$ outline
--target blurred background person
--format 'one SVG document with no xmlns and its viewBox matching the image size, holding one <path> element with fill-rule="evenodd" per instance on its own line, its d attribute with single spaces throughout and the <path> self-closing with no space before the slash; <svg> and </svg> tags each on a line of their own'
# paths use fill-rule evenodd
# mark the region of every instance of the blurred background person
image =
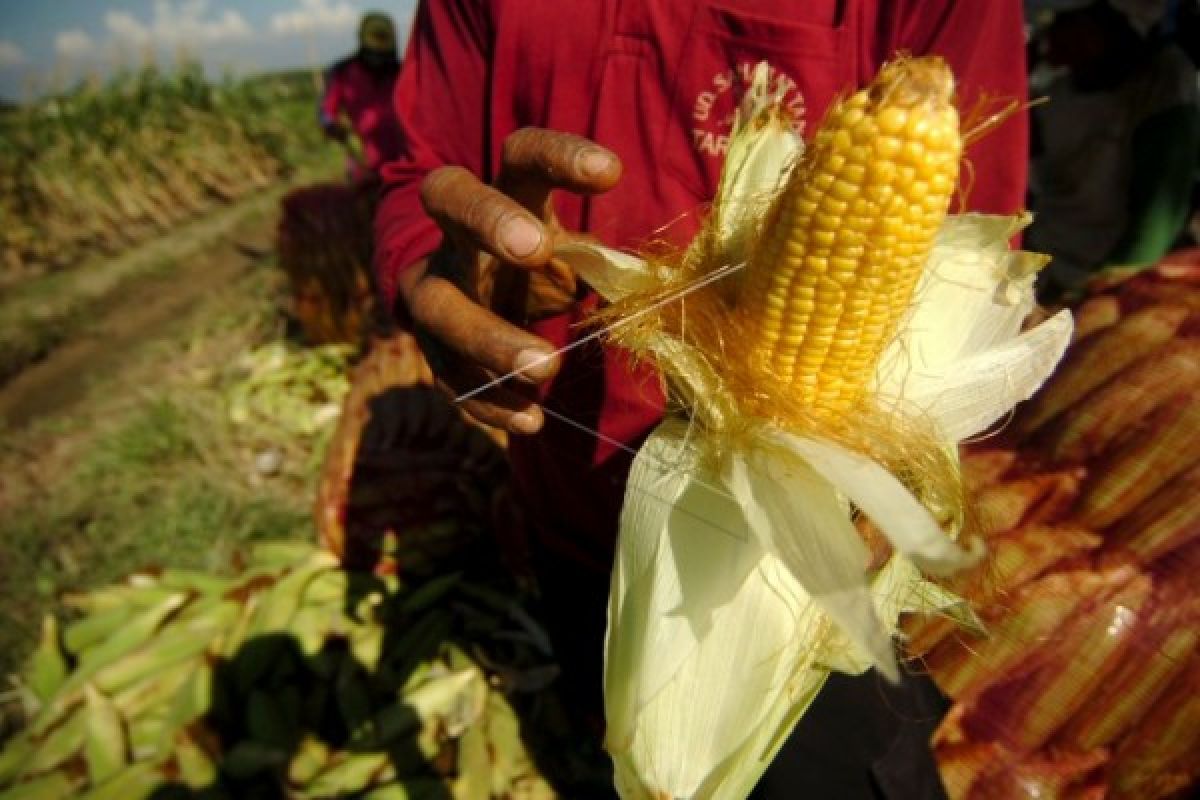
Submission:
<svg viewBox="0 0 1200 800">
<path fill-rule="evenodd" d="M 1040 62 L 1031 75 L 1031 96 L 1049 99 L 1032 110 L 1032 156 L 1030 176 L 1030 205 L 1036 216 L 1025 240 L 1030 248 L 1053 255 L 1040 286 L 1043 298 L 1051 300 L 1081 287 L 1092 274 L 1109 266 L 1149 266 L 1165 256 L 1187 225 L 1200 145 L 1200 110 L 1197 105 L 1197 75 L 1195 66 L 1177 43 L 1163 34 L 1167 0 L 1053 0 L 1032 5 L 1054 11 L 1051 21 L 1038 35 L 1034 50 Z"/>
<path fill-rule="evenodd" d="M 319 122 L 328 136 L 346 146 L 350 153 L 348 170 L 352 178 L 374 176 L 383 163 L 395 157 L 400 150 L 400 130 L 392 109 L 392 94 L 400 63 L 397 52 L 396 31 L 392 18 L 383 12 L 369 12 L 363 16 L 358 29 L 358 49 L 353 55 L 334 64 L 326 73 L 324 94 L 319 105 Z M 357 138 L 358 146 L 350 139 Z"/>
</svg>

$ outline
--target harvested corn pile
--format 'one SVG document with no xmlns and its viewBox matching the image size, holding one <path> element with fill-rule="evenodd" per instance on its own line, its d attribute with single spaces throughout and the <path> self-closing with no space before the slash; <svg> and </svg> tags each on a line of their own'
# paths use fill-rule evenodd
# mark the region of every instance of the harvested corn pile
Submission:
<svg viewBox="0 0 1200 800">
<path fill-rule="evenodd" d="M 79 616 L 61 626 L 51 617 L 23 683 L 30 724 L 0 751 L 0 798 L 27 798 L 191 796 L 328 798 L 546 798 L 556 796 L 540 773 L 527 744 L 535 728 L 544 736 L 570 740 L 561 711 L 543 691 L 556 672 L 545 635 L 506 590 L 450 575 L 413 587 L 394 578 L 342 571 L 333 556 L 301 543 L 264 543 L 251 551 L 232 578 L 164 569 L 137 574 L 119 584 L 66 599 Z M 559 752 L 541 765 L 604 786 L 606 775 L 587 775 L 568 753 Z M 566 788 L 567 796 L 585 796 L 586 782 Z"/>
<path fill-rule="evenodd" d="M 284 198 L 277 240 L 278 262 L 289 278 L 293 297 L 293 312 L 311 343 L 320 344 L 339 342 L 358 343 L 367 331 L 373 306 L 371 267 L 373 233 L 372 226 L 378 185 L 371 180 L 352 184 L 320 184 L 293 191 Z"/>
<path fill-rule="evenodd" d="M 245 375 L 226 390 L 230 420 L 240 426 L 275 429 L 284 436 L 312 438 L 331 428 L 330 423 L 339 416 L 343 399 L 350 390 L 348 371 L 353 348 L 343 345 L 331 345 L 308 349 L 295 348 L 284 342 L 273 342 L 241 355 L 236 365 Z"/>
<path fill-rule="evenodd" d="M 1022 407 L 1003 436 L 968 449 L 963 466 L 979 505 L 990 548 L 987 562 L 949 584 L 975 604 L 988 631 L 986 638 L 962 634 L 948 620 L 927 618 L 910 627 L 912 653 L 923 656 L 931 675 L 956 703 L 934 738 L 938 757 L 950 796 L 978 800 L 1045 797 L 1150 799 L 1182 795 L 1200 776 L 1200 598 L 1193 581 L 1200 557 L 1200 266 L 1167 263 L 1122 281 L 1102 284 L 1076 309 L 1077 337 L 1049 384 Z"/>
</svg>

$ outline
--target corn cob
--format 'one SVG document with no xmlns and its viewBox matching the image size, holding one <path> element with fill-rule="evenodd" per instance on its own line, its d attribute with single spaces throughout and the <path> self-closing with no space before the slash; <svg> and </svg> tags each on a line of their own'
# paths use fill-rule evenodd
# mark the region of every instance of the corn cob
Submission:
<svg viewBox="0 0 1200 800">
<path fill-rule="evenodd" d="M 1100 546 L 1102 537 L 1083 529 L 1060 525 L 1052 526 L 1033 525 L 989 538 L 989 559 L 970 571 L 950 581 L 948 588 L 956 594 L 970 599 L 974 607 L 986 610 L 1063 561 L 1091 551 Z M 906 651 L 913 657 L 924 656 L 960 629 L 960 623 L 944 615 L 914 615 L 905 621 Z"/>
<path fill-rule="evenodd" d="M 1074 408 L 1058 430 L 1050 446 L 1055 462 L 1080 461 L 1101 453 L 1126 429 L 1134 427 L 1146 416 L 1177 392 L 1200 388 L 1200 340 L 1185 340 L 1169 346 L 1147 358 L 1090 394 Z"/>
<path fill-rule="evenodd" d="M 1045 387 L 1026 405 L 1015 427 L 1018 435 L 1029 435 L 1133 363 L 1156 350 L 1173 336 L 1188 315 L 1188 310 L 1180 306 L 1155 306 L 1133 313 L 1092 337 L 1069 353 Z"/>
<path fill-rule="evenodd" d="M 1141 629 L 1141 611 L 1151 593 L 1151 580 L 1140 574 L 1096 604 L 1091 603 L 1038 652 L 1043 665 L 1028 678 L 1010 686 L 999 681 L 986 689 L 972 706 L 970 727 L 976 731 L 990 733 L 985 738 L 997 738 L 1022 751 L 1037 750 L 1076 713 L 1119 665 Z M 1054 703 L 1043 702 L 1044 697 L 1054 697 Z"/>
<path fill-rule="evenodd" d="M 1200 656 L 1193 656 L 1181 674 L 1151 708 L 1132 734 L 1117 747 L 1111 777 L 1112 797 L 1124 799 L 1176 796 L 1184 796 L 1184 792 L 1200 775 L 1200 762 L 1194 757 L 1200 746 Z"/>
<path fill-rule="evenodd" d="M 1073 343 L 1081 341 L 1113 325 L 1120 319 L 1122 312 L 1119 298 L 1114 295 L 1099 295 L 1088 300 L 1073 313 L 1074 318 Z"/>
<path fill-rule="evenodd" d="M 932 676 L 943 691 L 956 698 L 966 691 L 976 692 L 1002 676 L 1013 677 L 1017 673 L 1034 669 L 1041 663 L 1031 659 L 1028 642 L 1046 640 L 1063 626 L 1088 597 L 1109 593 L 1115 587 L 1127 582 L 1132 575 L 1127 569 L 1100 574 L 1085 572 L 1056 573 L 1022 587 L 1005 607 L 989 609 L 983 616 L 990 628 L 988 637 L 981 641 L 971 641 L 967 647 L 956 641 L 946 641 L 932 650 L 925 660 Z"/>
<path fill-rule="evenodd" d="M 1023 523 L 1030 524 L 1052 519 L 1071 505 L 1077 496 L 1082 475 L 1076 470 L 1063 470 L 1055 472 L 1033 475 L 1003 482 L 981 490 L 976 497 L 976 509 L 983 531 L 996 533 L 1012 530 Z"/>
<path fill-rule="evenodd" d="M 738 303 L 763 368 L 785 390 L 820 413 L 842 413 L 862 397 L 884 347 L 897 329 L 956 186 L 961 148 L 952 74 L 940 58 L 902 59 L 884 67 L 873 85 L 835 104 L 777 201 L 739 287 Z"/>
<path fill-rule="evenodd" d="M 1057 738 L 1058 742 L 1073 749 L 1085 750 L 1109 745 L 1132 729 L 1146 714 L 1177 676 L 1182 674 L 1200 639 L 1194 612 L 1191 620 L 1172 603 L 1164 607 L 1161 599 L 1146 631 L 1139 636 L 1133 647 L 1134 652 L 1107 681 L 1104 691 L 1094 693 L 1089 703 L 1073 718 L 1068 726 Z"/>
<path fill-rule="evenodd" d="M 1200 468 L 1194 468 L 1185 475 L 1170 482 L 1138 507 L 1108 532 L 1107 549 L 1118 554 L 1124 551 L 1131 552 L 1143 563 L 1150 563 L 1178 550 L 1200 538 L 1200 504 L 1195 499 L 1200 496 Z"/>
<path fill-rule="evenodd" d="M 1000 481 L 1016 462 L 1018 453 L 1014 450 L 999 449 L 986 451 L 974 451 L 964 455 L 961 462 L 963 486 L 971 494 Z"/>
<path fill-rule="evenodd" d="M 1111 525 L 1151 496 L 1162 486 L 1200 460 L 1200 403 L 1188 392 L 1177 396 L 1152 417 L 1143 431 L 1132 437 L 1098 468 L 1085 487 L 1076 510 L 1077 519 L 1083 524 L 1102 528 Z"/>
</svg>

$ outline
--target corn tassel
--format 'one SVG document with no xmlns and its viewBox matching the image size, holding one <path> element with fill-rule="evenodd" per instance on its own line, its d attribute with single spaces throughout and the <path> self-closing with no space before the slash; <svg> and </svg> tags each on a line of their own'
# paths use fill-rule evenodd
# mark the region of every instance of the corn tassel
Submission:
<svg viewBox="0 0 1200 800">
<path fill-rule="evenodd" d="M 881 352 L 898 327 L 956 187 L 961 146 L 951 73 L 940 59 L 899 60 L 885 67 L 871 88 L 857 92 L 834 106 L 771 213 L 765 234 L 750 260 L 738 300 L 765 371 L 819 413 L 846 411 L 862 397 L 878 363 Z"/>
</svg>

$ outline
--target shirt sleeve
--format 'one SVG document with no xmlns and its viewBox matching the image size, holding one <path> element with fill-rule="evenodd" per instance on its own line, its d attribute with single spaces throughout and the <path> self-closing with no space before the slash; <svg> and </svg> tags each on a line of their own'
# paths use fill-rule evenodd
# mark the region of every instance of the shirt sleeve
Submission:
<svg viewBox="0 0 1200 800">
<path fill-rule="evenodd" d="M 438 247 L 442 233 L 424 212 L 419 197 L 420 182 L 435 168 L 451 164 L 464 167 L 481 176 L 486 175 L 490 139 L 487 106 L 487 56 L 491 32 L 484 0 L 429 0 L 419 4 L 404 61 L 393 94 L 394 109 L 400 126 L 402 146 L 398 157 L 382 167 L 383 195 L 375 219 L 375 269 L 389 308 L 395 304 L 398 275 Z"/>
<path fill-rule="evenodd" d="M 318 106 L 318 120 L 323 129 L 328 130 L 337 123 L 337 116 L 341 103 L 340 71 L 335 67 L 326 71 L 324 78 L 324 91 Z"/>
<path fill-rule="evenodd" d="M 1017 110 L 966 148 L 962 185 L 966 191 L 965 210 L 1012 214 L 1024 208 L 1028 165 L 1029 116 L 1026 107 L 1028 99 L 1023 11 L 1020 0 L 988 0 L 984 2 L 965 2 L 961 0 L 904 0 L 894 5 L 895 15 L 889 20 L 891 33 L 884 59 L 901 50 L 917 55 L 937 54 L 946 59 L 958 79 L 957 100 L 965 133 L 991 116 L 1008 108 Z"/>
</svg>

